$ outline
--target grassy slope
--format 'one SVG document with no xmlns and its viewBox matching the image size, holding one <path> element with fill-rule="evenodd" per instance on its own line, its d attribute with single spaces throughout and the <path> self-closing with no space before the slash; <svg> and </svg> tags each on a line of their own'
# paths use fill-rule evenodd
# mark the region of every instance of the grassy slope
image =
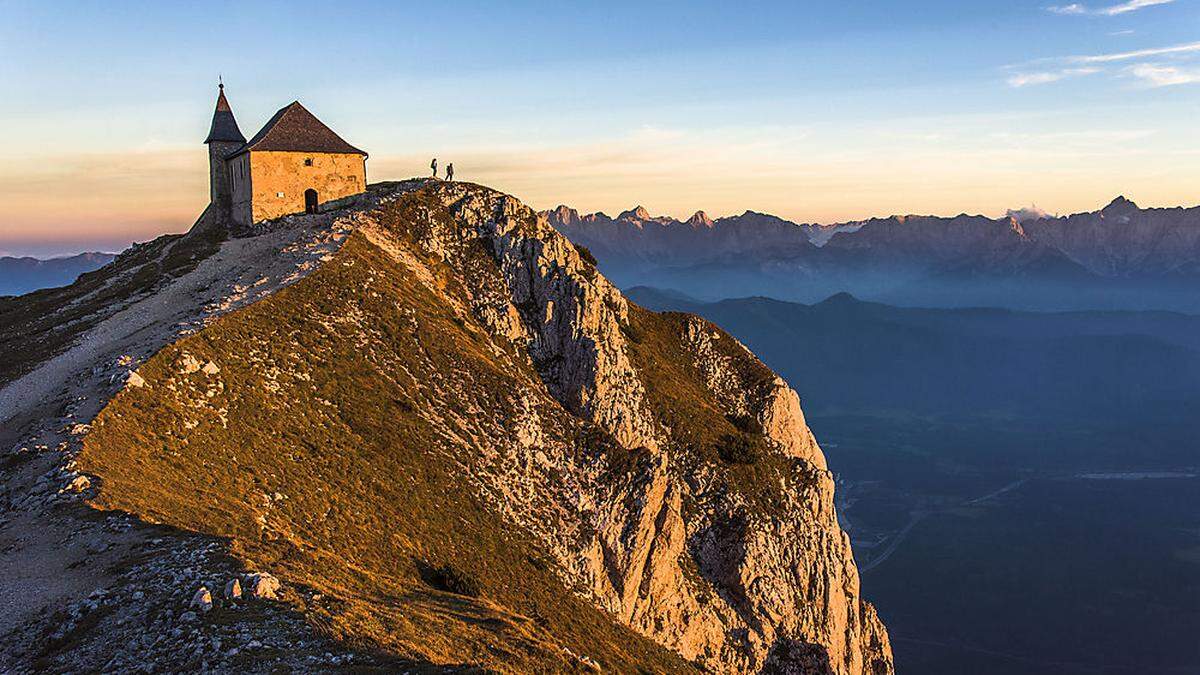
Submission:
<svg viewBox="0 0 1200 675">
<path fill-rule="evenodd" d="M 670 672 L 690 669 L 675 656 L 627 630 L 565 589 L 532 539 L 510 527 L 473 492 L 463 470 L 477 461 L 446 441 L 447 432 L 470 438 L 462 419 L 489 414 L 502 423 L 512 410 L 509 394 L 534 380 L 527 368 L 500 361 L 475 323 L 459 318 L 403 268 L 357 233 L 332 262 L 303 280 L 159 353 L 140 370 L 150 386 L 123 392 L 99 415 L 80 460 L 83 470 L 102 478 L 98 507 L 123 509 L 153 520 L 230 538 L 234 551 L 250 567 L 275 571 L 291 588 L 322 593 L 320 601 L 305 592 L 292 597 L 323 631 L 363 645 L 438 663 L 484 664 L 516 672 L 560 672 L 580 667 L 558 645 L 595 658 L 606 670 Z M 437 590 L 423 580 L 422 567 L 450 564 L 478 581 L 483 593 L 476 599 Z M 175 363 L 183 351 L 221 365 L 219 375 L 181 375 Z M 419 415 L 432 408 L 448 418 L 436 426 Z"/>
<path fill-rule="evenodd" d="M 758 513 L 775 513 L 783 506 L 778 494 L 782 480 L 790 476 L 802 483 L 811 482 L 813 469 L 804 462 L 771 451 L 761 445 L 761 436 L 741 428 L 718 408 L 704 385 L 704 379 L 693 363 L 693 357 L 683 346 L 680 338 L 692 316 L 681 313 L 656 313 L 631 305 L 629 339 L 632 360 L 640 373 L 655 417 L 671 429 L 672 453 L 680 470 L 690 472 L 702 467 L 715 472 L 721 484 L 753 506 Z M 728 357 L 742 388 L 751 391 L 773 381 L 775 376 L 769 369 L 713 324 L 706 322 L 709 330 L 723 336 L 713 344 L 720 355 Z M 740 437 L 754 448 L 755 460 L 751 462 L 729 462 L 721 459 L 719 449 L 733 437 Z"/>
</svg>

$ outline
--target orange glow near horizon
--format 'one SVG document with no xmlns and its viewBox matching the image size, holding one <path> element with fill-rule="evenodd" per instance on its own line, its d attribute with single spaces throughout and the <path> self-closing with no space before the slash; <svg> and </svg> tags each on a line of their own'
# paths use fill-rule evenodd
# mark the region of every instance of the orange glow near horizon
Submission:
<svg viewBox="0 0 1200 675">
<path fill-rule="evenodd" d="M 453 160 L 460 178 L 510 192 L 538 210 L 565 204 L 586 213 L 602 210 L 611 215 L 640 204 L 654 213 L 683 219 L 700 209 L 715 218 L 754 209 L 799 222 L 831 223 L 904 213 L 951 215 L 966 212 L 999 217 L 1007 209 L 1036 204 L 1054 213 L 1096 210 L 1121 193 L 1143 206 L 1188 206 L 1197 201 L 1187 180 L 1200 160 L 1195 154 L 1150 157 L 1134 155 L 1120 162 L 1098 163 L 1084 157 L 1054 172 L 1054 183 L 1021 167 L 1028 161 L 1019 153 L 982 154 L 973 159 L 970 172 L 958 169 L 963 161 L 931 147 L 919 153 L 796 159 L 787 153 L 718 146 L 707 150 L 668 137 L 526 152 L 502 149 L 442 155 L 442 164 Z M 10 162 L 22 171 L 0 170 L 0 251 L 37 247 L 72 252 L 111 242 L 110 247 L 187 229 L 207 204 L 207 159 L 202 147 L 160 149 L 121 154 L 92 154 Z M 429 158 L 424 155 L 376 155 L 367 163 L 370 182 L 424 175 Z M 733 160 L 729 157 L 758 157 L 761 161 Z"/>
</svg>

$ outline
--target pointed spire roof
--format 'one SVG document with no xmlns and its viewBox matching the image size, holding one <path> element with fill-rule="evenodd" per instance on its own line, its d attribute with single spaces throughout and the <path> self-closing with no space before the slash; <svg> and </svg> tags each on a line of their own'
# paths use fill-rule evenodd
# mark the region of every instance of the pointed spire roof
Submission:
<svg viewBox="0 0 1200 675">
<path fill-rule="evenodd" d="M 223 90 L 223 82 L 219 86 L 219 92 L 210 130 L 208 136 L 204 142 L 206 144 L 214 142 L 230 142 L 245 143 L 245 137 L 240 131 Z"/>
<path fill-rule="evenodd" d="M 349 144 L 320 121 L 297 101 L 295 101 L 277 112 L 252 139 L 229 156 L 233 157 L 250 151 L 276 151 L 367 155 L 367 153 Z"/>
</svg>

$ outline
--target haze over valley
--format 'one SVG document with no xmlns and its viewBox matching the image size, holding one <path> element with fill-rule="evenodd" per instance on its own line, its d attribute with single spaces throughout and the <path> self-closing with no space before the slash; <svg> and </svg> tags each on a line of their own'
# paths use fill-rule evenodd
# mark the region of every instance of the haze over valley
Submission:
<svg viewBox="0 0 1200 675">
<path fill-rule="evenodd" d="M 1198 423 L 1193 412 L 1200 404 L 1200 316 L 1162 311 L 1087 311 L 1048 313 L 976 308 L 946 309 L 904 308 L 862 301 L 844 292 L 810 306 L 762 297 L 702 302 L 673 291 L 636 287 L 626 291 L 631 299 L 653 310 L 694 312 L 728 329 L 798 389 L 809 420 L 837 476 L 839 515 L 853 540 L 866 591 L 880 594 L 880 614 L 892 629 L 898 668 L 923 673 L 984 673 L 1187 672 L 1200 656 L 1188 635 L 1200 628 L 1197 545 L 1200 534 Z"/>
</svg>

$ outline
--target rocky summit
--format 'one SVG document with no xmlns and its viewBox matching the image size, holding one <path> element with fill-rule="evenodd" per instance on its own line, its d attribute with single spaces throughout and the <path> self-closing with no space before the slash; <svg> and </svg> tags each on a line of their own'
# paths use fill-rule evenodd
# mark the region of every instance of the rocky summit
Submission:
<svg viewBox="0 0 1200 675">
<path fill-rule="evenodd" d="M 203 217 L 192 233 L 140 245 L 71 286 L 0 300 L 0 440 L 3 444 L 0 535 L 0 671 L 269 671 L 349 668 L 393 672 L 657 672 L 893 673 L 888 633 L 860 592 L 858 572 L 834 509 L 833 480 L 792 389 L 736 340 L 696 315 L 651 312 L 630 302 L 546 219 L 510 196 L 477 185 L 422 180 L 374 185 L 350 204 L 328 213 L 283 217 L 245 237 L 225 238 L 219 224 Z"/>
</svg>

